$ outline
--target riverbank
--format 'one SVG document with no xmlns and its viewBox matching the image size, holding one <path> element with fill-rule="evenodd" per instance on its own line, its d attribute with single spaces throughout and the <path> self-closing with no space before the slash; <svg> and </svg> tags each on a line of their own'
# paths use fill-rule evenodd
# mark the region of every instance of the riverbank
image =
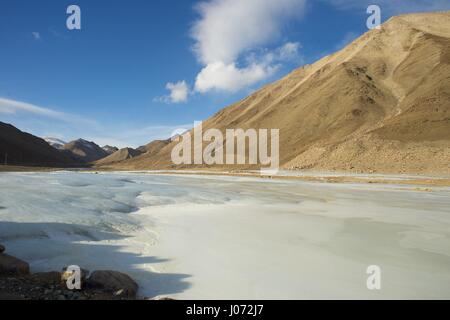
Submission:
<svg viewBox="0 0 450 320">
<path fill-rule="evenodd" d="M 398 185 L 423 186 L 450 187 L 450 178 L 446 177 L 441 178 L 437 176 L 401 175 L 365 174 L 348 174 L 340 172 L 326 174 L 314 172 L 286 171 L 289 174 L 267 175 L 261 175 L 260 173 L 252 171 L 232 172 L 208 171 L 200 171 L 144 171 L 143 174 L 168 175 L 192 175 L 215 176 L 250 177 L 274 180 L 295 181 L 314 182 L 331 183 L 354 184 L 354 183 Z M 423 191 L 427 191 L 427 189 L 420 189 Z"/>
<path fill-rule="evenodd" d="M 0 172 L 49 172 L 53 171 L 64 170 L 63 168 L 59 168 L 41 167 L 34 167 L 18 166 L 0 165 Z"/>
<path fill-rule="evenodd" d="M 262 175 L 256 171 L 247 171 L 243 170 L 231 171 L 224 171 L 211 169 L 207 170 L 198 169 L 190 170 L 141 170 L 135 171 L 121 170 L 117 170 L 110 168 L 83 168 L 79 169 L 55 168 L 22 167 L 18 166 L 0 166 L 0 172 L 49 172 L 68 171 L 92 173 L 129 173 L 140 174 L 163 175 L 191 175 L 214 176 L 245 177 L 251 177 L 263 179 L 293 181 L 352 184 L 356 183 L 367 184 L 385 184 L 422 187 L 417 189 L 419 191 L 429 191 L 426 186 L 443 187 L 450 187 L 450 175 L 446 174 L 440 175 L 420 175 L 412 173 L 406 174 L 356 173 L 348 172 L 320 172 L 289 170 L 282 171 L 278 174 L 274 175 Z"/>
</svg>

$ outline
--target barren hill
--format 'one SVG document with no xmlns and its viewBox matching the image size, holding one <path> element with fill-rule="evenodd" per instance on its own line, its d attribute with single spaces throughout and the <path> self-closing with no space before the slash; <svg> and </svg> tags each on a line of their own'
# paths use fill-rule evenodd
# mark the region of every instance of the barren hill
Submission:
<svg viewBox="0 0 450 320">
<path fill-rule="evenodd" d="M 106 153 L 110 155 L 120 150 L 118 148 L 113 146 L 106 145 L 101 148 L 106 152 Z"/>
<path fill-rule="evenodd" d="M 73 159 L 67 156 L 48 144 L 45 140 L 21 131 L 13 126 L 2 122 L 0 122 L 0 163 L 3 164 L 25 166 L 38 166 L 61 167 L 73 166 L 76 165 Z"/>
<path fill-rule="evenodd" d="M 280 158 L 282 167 L 293 169 L 342 170 L 360 171 L 435 173 L 450 173 L 450 12 L 405 15 L 392 18 L 384 24 L 380 30 L 369 31 L 342 50 L 315 63 L 296 70 L 284 78 L 259 90 L 247 98 L 219 112 L 204 123 L 204 129 L 215 128 L 222 130 L 237 128 L 280 128 Z M 174 142 L 155 151 L 117 164 L 117 168 L 149 169 L 173 167 L 170 157 Z"/>
<path fill-rule="evenodd" d="M 103 158 L 107 157 L 109 154 L 99 146 L 93 142 L 91 142 L 81 139 L 79 139 L 68 143 L 63 146 L 62 150 L 68 152 L 66 153 L 71 154 L 82 162 L 87 163 L 93 162 Z"/>
<path fill-rule="evenodd" d="M 94 163 L 98 166 L 109 165 L 114 164 L 123 161 L 134 158 L 142 154 L 142 152 L 141 151 L 130 148 L 123 148 L 125 149 L 121 149 L 110 155 L 105 158 L 101 159 Z"/>
<path fill-rule="evenodd" d="M 139 147 L 137 150 L 141 151 L 143 153 L 147 153 L 147 156 L 152 155 L 157 153 L 163 148 L 169 144 L 170 144 L 171 140 L 172 139 L 167 139 L 169 140 L 156 140 L 144 146 Z"/>
</svg>

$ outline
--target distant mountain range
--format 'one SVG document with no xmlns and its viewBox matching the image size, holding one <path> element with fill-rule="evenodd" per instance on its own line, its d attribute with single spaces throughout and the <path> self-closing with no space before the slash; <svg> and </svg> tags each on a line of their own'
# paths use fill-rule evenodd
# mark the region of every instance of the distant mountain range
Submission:
<svg viewBox="0 0 450 320">
<path fill-rule="evenodd" d="M 66 144 L 62 147 L 62 151 L 66 151 L 66 154 L 70 154 L 76 159 L 85 163 L 93 162 L 109 156 L 109 153 L 95 143 L 93 142 L 87 141 L 83 139 L 79 139 L 74 141 L 73 141 Z"/>
<path fill-rule="evenodd" d="M 85 162 L 89 162 L 99 160 L 120 150 L 116 147 L 107 145 L 100 148 L 96 143 L 88 141 L 81 139 L 67 143 L 60 139 L 48 137 L 43 139 L 53 147 L 59 150 L 67 150 L 71 152 L 77 158 Z"/>
<path fill-rule="evenodd" d="M 83 139 L 79 139 L 68 143 L 60 139 L 48 137 L 43 139 L 21 131 L 10 124 L 0 122 L 0 165 L 3 164 L 21 166 L 37 166 L 60 167 L 75 167 L 93 165 L 110 165 L 124 161 L 138 156 L 144 153 L 147 146 L 144 146 L 137 150 L 130 148 L 125 148 L 120 150 L 116 147 L 110 146 L 99 147 L 95 142 L 91 142 Z M 158 144 L 158 142 L 149 143 L 149 149 L 153 145 Z"/>
<path fill-rule="evenodd" d="M 117 147 L 106 146 L 102 148 L 93 142 L 80 139 L 67 143 L 60 139 L 48 137 L 43 139 L 21 131 L 10 124 L 0 122 L 0 164 L 14 165 L 19 166 L 74 167 L 86 166 L 96 161 L 110 156 L 119 151 Z M 123 156 L 119 153 L 114 159 L 127 160 L 129 156 Z M 141 154 L 141 152 L 130 149 L 128 154 L 133 155 Z"/>
<path fill-rule="evenodd" d="M 2 122 L 0 122 L 0 164 L 30 166 L 38 166 L 61 167 L 76 166 L 78 165 L 73 158 L 49 145 L 45 140 L 19 130 L 13 126 Z"/>
</svg>

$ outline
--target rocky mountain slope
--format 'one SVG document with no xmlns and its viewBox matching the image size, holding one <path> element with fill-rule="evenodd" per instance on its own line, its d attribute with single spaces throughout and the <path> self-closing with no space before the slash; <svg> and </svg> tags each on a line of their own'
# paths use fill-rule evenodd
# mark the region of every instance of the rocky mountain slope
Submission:
<svg viewBox="0 0 450 320">
<path fill-rule="evenodd" d="M 13 126 L 2 122 L 0 122 L 0 163 L 4 164 L 20 166 L 39 166 L 60 167 L 75 166 L 76 162 L 70 157 L 62 153 L 48 144 L 45 140 L 21 131 Z"/>
<path fill-rule="evenodd" d="M 48 144 L 56 149 L 61 150 L 62 150 L 64 145 L 67 143 L 60 139 L 49 137 L 45 137 L 44 139 Z"/>
<path fill-rule="evenodd" d="M 99 146 L 93 142 L 91 142 L 81 139 L 79 139 L 68 143 L 63 146 L 62 150 L 68 154 L 72 154 L 75 158 L 82 162 L 87 163 L 93 162 L 109 156 L 108 152 L 103 149 Z"/>
<path fill-rule="evenodd" d="M 116 147 L 107 145 L 102 147 L 103 150 L 110 155 L 120 150 Z"/>
<path fill-rule="evenodd" d="M 141 151 L 130 148 L 123 148 L 108 156 L 95 162 L 95 165 L 101 166 L 104 165 L 110 165 L 124 161 L 130 159 L 132 159 L 142 154 L 142 152 Z"/>
<path fill-rule="evenodd" d="M 239 102 L 219 112 L 203 123 L 204 129 L 215 128 L 222 130 L 237 128 L 280 128 L 280 162 L 283 168 L 300 169 L 382 172 L 450 173 L 450 12 L 403 15 L 392 18 L 384 24 L 380 30 L 371 30 L 342 50 L 311 65 L 306 65 L 278 81 L 265 87 Z M 138 169 L 173 168 L 170 155 L 175 143 L 160 145 L 153 152 L 116 164 L 117 168 Z"/>
<path fill-rule="evenodd" d="M 154 154 L 158 152 L 163 148 L 169 144 L 171 143 L 171 139 L 167 139 L 169 140 L 156 140 L 144 146 L 138 147 L 140 148 L 136 149 L 143 153 L 147 153 L 147 156 L 150 155 Z"/>
</svg>

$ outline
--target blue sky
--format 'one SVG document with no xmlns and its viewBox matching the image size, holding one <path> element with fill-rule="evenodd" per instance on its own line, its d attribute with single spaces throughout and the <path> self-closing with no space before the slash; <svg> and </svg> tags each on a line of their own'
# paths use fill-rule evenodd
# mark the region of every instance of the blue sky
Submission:
<svg viewBox="0 0 450 320">
<path fill-rule="evenodd" d="M 294 69 L 335 51 L 366 31 L 367 6 L 373 3 L 381 5 L 383 21 L 397 13 L 450 9 L 450 0 L 209 0 L 205 1 L 145 0 L 86 0 L 58 1 L 2 0 L 0 4 L 0 121 L 11 123 L 23 130 L 42 137 L 51 136 L 69 141 L 80 137 L 100 143 L 135 147 L 159 138 L 168 138 L 176 128 L 189 128 L 196 120 L 206 119 L 224 107 L 244 97 L 266 83 L 276 80 Z M 81 30 L 68 30 L 66 26 L 66 9 L 73 3 L 81 8 Z"/>
</svg>

